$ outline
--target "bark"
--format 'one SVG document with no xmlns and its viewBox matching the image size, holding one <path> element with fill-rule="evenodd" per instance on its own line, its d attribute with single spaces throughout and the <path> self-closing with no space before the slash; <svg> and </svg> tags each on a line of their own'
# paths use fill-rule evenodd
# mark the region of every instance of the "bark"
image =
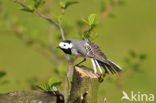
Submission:
<svg viewBox="0 0 156 103">
<path fill-rule="evenodd" d="M 47 92 L 33 91 L 18 91 L 9 93 L 4 94 L 0 94 L 0 103 L 56 103 L 56 98 L 57 100 L 56 96 L 52 95 L 54 94 L 45 93 Z"/>
</svg>

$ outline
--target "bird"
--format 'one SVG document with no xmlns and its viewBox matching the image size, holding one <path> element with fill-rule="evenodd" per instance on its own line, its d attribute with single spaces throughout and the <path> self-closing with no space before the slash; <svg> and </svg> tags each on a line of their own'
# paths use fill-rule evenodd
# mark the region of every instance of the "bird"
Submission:
<svg viewBox="0 0 156 103">
<path fill-rule="evenodd" d="M 82 57 L 85 58 L 76 65 L 79 65 L 87 60 L 85 59 L 87 58 L 91 58 L 92 66 L 93 64 L 93 68 L 95 75 L 97 72 L 97 66 L 98 68 L 100 73 L 103 73 L 102 69 L 100 68 L 103 67 L 106 74 L 116 74 L 116 73 L 118 74 L 121 70 L 121 69 L 118 65 L 114 63 L 106 57 L 104 53 L 100 50 L 99 46 L 98 46 L 92 42 L 88 39 L 86 38 L 84 38 L 80 40 L 78 39 L 72 39 L 64 40 L 61 42 L 60 42 L 58 47 L 56 48 L 60 48 L 64 53 L 78 57 Z"/>
</svg>

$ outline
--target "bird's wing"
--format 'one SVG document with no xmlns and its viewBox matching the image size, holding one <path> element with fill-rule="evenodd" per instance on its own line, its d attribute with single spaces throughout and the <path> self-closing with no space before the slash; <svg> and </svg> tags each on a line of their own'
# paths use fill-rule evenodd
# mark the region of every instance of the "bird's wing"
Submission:
<svg viewBox="0 0 156 103">
<path fill-rule="evenodd" d="M 93 58 L 102 62 L 107 63 L 108 62 L 107 58 L 102 52 L 99 47 L 92 42 L 88 40 L 87 41 L 85 45 L 85 47 L 87 51 L 87 56 Z"/>
</svg>

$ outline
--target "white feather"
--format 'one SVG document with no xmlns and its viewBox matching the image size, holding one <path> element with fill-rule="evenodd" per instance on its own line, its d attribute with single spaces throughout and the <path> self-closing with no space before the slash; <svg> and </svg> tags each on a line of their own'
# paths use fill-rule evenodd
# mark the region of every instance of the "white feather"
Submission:
<svg viewBox="0 0 156 103">
<path fill-rule="evenodd" d="M 95 62 L 99 69 L 100 73 L 102 73 L 102 70 L 98 62 L 97 61 L 96 59 Z"/>
<path fill-rule="evenodd" d="M 73 44 L 72 46 L 72 43 L 68 44 L 70 43 L 60 42 L 59 47 L 65 49 L 72 48 Z"/>
<path fill-rule="evenodd" d="M 121 69 L 122 68 L 110 60 L 108 58 L 108 60 L 119 68 Z"/>
<path fill-rule="evenodd" d="M 97 72 L 96 65 L 94 60 L 95 59 L 91 58 L 92 63 L 95 75 Z"/>
</svg>

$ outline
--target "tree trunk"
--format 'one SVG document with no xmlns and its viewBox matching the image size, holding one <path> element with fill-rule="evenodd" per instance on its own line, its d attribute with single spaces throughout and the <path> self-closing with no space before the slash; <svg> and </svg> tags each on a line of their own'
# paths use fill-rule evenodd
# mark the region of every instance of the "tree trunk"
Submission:
<svg viewBox="0 0 156 103">
<path fill-rule="evenodd" d="M 93 73 L 93 70 L 88 68 L 84 66 L 75 66 L 74 69 L 72 81 L 71 85 L 71 89 L 70 94 L 68 99 L 68 103 L 97 103 L 97 95 L 98 91 L 99 83 L 98 75 Z M 13 92 L 4 94 L 0 94 L 0 103 L 64 103 L 64 96 L 61 94 L 55 95 L 52 93 L 36 91 L 15 91 L 17 92 Z"/>
</svg>

